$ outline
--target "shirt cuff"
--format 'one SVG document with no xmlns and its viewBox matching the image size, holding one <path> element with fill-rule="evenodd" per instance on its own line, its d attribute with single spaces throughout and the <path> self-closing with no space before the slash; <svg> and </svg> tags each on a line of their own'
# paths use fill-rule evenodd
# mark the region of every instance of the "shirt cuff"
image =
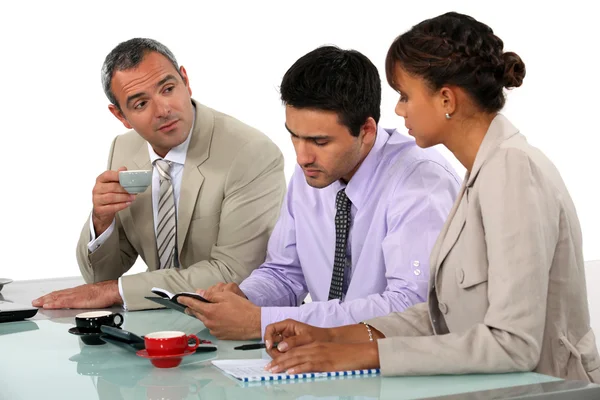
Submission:
<svg viewBox="0 0 600 400">
<path fill-rule="evenodd" d="M 92 253 L 100 247 L 108 238 L 113 233 L 116 223 L 115 218 L 109 227 L 97 238 L 95 236 L 95 232 L 91 214 L 90 216 L 90 241 L 87 246 L 90 253 Z"/>
<path fill-rule="evenodd" d="M 264 336 L 266 328 L 269 324 L 279 322 L 289 318 L 290 319 L 298 320 L 299 314 L 300 314 L 299 307 L 261 307 L 261 336 L 264 340 Z"/>
<path fill-rule="evenodd" d="M 127 308 L 124 293 L 123 295 L 122 280 L 120 277 L 118 280 L 118 285 L 119 293 L 123 302 L 123 306 L 122 304 L 123 310 L 127 311 Z"/>
</svg>

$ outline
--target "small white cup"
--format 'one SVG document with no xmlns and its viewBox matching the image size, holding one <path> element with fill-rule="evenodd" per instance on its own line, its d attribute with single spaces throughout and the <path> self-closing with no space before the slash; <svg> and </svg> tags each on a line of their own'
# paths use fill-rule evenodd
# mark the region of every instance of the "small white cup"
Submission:
<svg viewBox="0 0 600 400">
<path fill-rule="evenodd" d="M 133 170 L 129 171 L 119 171 L 119 183 L 128 193 L 133 194 L 141 193 L 145 191 L 147 187 L 151 185 L 152 177 L 152 170 Z"/>
</svg>

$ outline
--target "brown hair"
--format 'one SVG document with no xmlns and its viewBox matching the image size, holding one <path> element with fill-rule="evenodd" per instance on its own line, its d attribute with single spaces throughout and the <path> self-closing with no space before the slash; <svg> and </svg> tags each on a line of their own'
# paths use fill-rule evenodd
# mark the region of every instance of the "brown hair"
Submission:
<svg viewBox="0 0 600 400">
<path fill-rule="evenodd" d="M 407 73 L 424 78 L 433 89 L 437 90 L 446 85 L 455 85 L 467 91 L 482 110 L 493 113 L 502 109 L 505 103 L 503 88 L 520 87 L 525 76 L 525 65 L 519 56 L 512 52 L 503 52 L 503 41 L 495 35 L 490 27 L 469 16 L 454 12 L 450 12 L 422 22 L 395 39 L 388 51 L 386 59 L 386 72 L 388 83 L 395 89 L 394 68 L 398 62 Z"/>
</svg>

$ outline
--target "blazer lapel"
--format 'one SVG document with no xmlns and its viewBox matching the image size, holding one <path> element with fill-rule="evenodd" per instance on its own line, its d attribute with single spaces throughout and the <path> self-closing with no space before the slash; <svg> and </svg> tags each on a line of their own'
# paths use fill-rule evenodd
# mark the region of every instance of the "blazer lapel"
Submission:
<svg viewBox="0 0 600 400">
<path fill-rule="evenodd" d="M 210 148 L 214 126 L 214 115 L 208 108 L 192 100 L 196 109 L 196 114 L 195 121 L 184 167 L 179 201 L 177 233 L 178 253 L 180 260 L 182 250 L 184 245 L 191 220 L 204 179 L 199 167 L 209 158 Z"/>
<path fill-rule="evenodd" d="M 456 201 L 448 216 L 447 221 L 440 233 L 438 240 L 432 251 L 432 264 L 435 269 L 434 273 L 430 274 L 432 279 L 436 280 L 438 271 L 443 261 L 457 240 L 466 222 L 467 198 L 466 200 L 467 182 L 468 176 L 466 176 L 464 180 Z"/>
<path fill-rule="evenodd" d="M 456 201 L 449 215 L 446 223 L 440 234 L 437 242 L 432 251 L 431 263 L 435 269 L 435 273 L 431 274 L 432 279 L 437 279 L 437 275 L 441 265 L 448 254 L 456 242 L 466 222 L 466 217 L 468 205 L 468 191 L 472 187 L 479 172 L 487 159 L 493 154 L 495 149 L 499 147 L 501 143 L 519 131 L 502 115 L 498 114 L 493 120 L 489 127 L 477 153 L 472 169 L 465 177 L 464 181 Z"/>
<path fill-rule="evenodd" d="M 136 221 L 135 230 L 139 236 L 140 242 L 142 245 L 146 263 L 150 270 L 159 269 L 154 228 L 154 222 L 152 206 L 152 185 L 147 190 L 142 193 L 138 194 L 136 199 L 128 209 L 132 217 L 132 221 Z M 136 169 L 152 170 L 152 166 L 150 162 L 147 142 L 144 141 L 143 144 L 133 158 L 133 163 Z"/>
</svg>

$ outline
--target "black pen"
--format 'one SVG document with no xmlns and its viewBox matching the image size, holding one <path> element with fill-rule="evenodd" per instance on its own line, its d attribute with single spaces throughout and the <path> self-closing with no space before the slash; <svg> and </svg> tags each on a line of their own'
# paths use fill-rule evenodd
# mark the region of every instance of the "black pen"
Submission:
<svg viewBox="0 0 600 400">
<path fill-rule="evenodd" d="M 266 349 L 266 344 L 264 343 L 256 343 L 254 344 L 249 344 L 238 346 L 233 349 L 237 350 L 251 350 Z M 277 347 L 278 343 L 274 343 L 272 347 Z"/>
</svg>

